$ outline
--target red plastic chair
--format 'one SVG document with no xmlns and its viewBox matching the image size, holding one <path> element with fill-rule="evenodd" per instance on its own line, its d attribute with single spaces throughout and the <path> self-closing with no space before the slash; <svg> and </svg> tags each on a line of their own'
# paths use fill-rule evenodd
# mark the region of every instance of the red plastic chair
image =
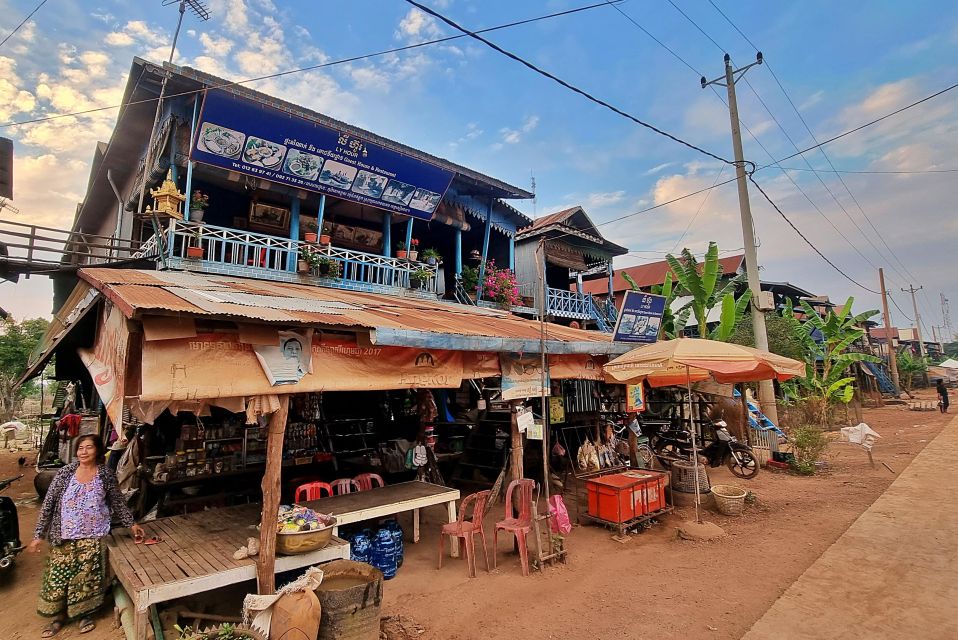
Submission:
<svg viewBox="0 0 958 640">
<path fill-rule="evenodd" d="M 496 564 L 496 557 L 498 530 L 502 530 L 513 533 L 519 550 L 523 576 L 529 576 L 528 548 L 526 537 L 531 531 L 533 520 L 533 492 L 535 485 L 535 481 L 530 479 L 518 479 L 512 481 L 508 487 L 505 500 L 505 518 L 496 523 L 494 533 L 494 568 Z M 519 515 L 513 514 L 513 491 L 518 488 L 519 492 Z"/>
<path fill-rule="evenodd" d="M 372 473 L 365 473 L 355 476 L 354 480 L 359 486 L 359 491 L 368 491 L 375 487 L 384 487 L 385 483 L 383 479 L 380 475 Z"/>
<path fill-rule="evenodd" d="M 259 252 L 259 256 L 258 261 L 254 257 L 248 258 L 247 262 L 248 266 L 258 266 L 264 268 L 266 267 L 267 249 L 262 247 Z"/>
<path fill-rule="evenodd" d="M 323 491 L 328 496 L 333 496 L 333 490 L 330 484 L 317 481 L 300 485 L 296 488 L 295 493 L 294 502 L 298 503 L 302 500 L 308 501 L 317 500 L 323 496 Z"/>
<path fill-rule="evenodd" d="M 463 499 L 461 503 L 457 522 L 445 524 L 442 528 L 439 540 L 439 569 L 441 569 L 444 552 L 444 542 L 447 535 L 462 539 L 470 578 L 476 576 L 476 565 L 474 545 L 474 534 L 478 531 L 480 535 L 487 573 L 490 570 L 485 536 L 482 519 L 491 491 L 487 490 L 472 494 Z M 472 504 L 472 515 L 470 521 L 464 520 L 470 504 Z"/>
<path fill-rule="evenodd" d="M 350 478 L 342 478 L 336 480 L 331 483 L 331 486 L 335 495 L 343 495 L 355 491 L 357 492 L 361 490 L 359 484 L 354 480 Z"/>
</svg>

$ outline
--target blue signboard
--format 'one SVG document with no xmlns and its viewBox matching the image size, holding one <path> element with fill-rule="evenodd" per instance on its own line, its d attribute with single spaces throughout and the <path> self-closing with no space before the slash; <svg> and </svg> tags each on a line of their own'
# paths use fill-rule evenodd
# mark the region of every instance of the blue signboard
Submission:
<svg viewBox="0 0 958 640">
<path fill-rule="evenodd" d="M 323 193 L 361 204 L 429 220 L 454 177 L 453 172 L 357 137 L 221 91 L 210 91 L 206 97 L 191 156 L 196 161 L 301 189 Z"/>
<path fill-rule="evenodd" d="M 612 341 L 635 343 L 653 343 L 657 340 L 665 307 L 666 297 L 646 293 L 639 291 L 627 291 L 619 313 Z"/>
</svg>

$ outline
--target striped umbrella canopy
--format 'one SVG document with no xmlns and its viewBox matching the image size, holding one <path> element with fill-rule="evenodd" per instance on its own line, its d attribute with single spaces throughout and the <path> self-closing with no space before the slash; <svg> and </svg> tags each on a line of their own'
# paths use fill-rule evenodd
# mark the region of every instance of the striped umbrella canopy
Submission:
<svg viewBox="0 0 958 640">
<path fill-rule="evenodd" d="M 634 384 L 645 380 L 654 387 L 685 385 L 711 378 L 720 383 L 750 382 L 769 379 L 784 381 L 793 377 L 805 375 L 805 363 L 750 347 L 718 341 L 693 338 L 681 338 L 641 346 L 608 362 L 603 368 L 606 375 L 614 382 Z"/>
</svg>

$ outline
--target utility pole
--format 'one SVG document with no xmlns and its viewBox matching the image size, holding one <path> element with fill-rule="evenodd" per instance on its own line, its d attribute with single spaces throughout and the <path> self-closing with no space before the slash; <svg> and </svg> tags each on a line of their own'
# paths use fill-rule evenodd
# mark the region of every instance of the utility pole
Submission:
<svg viewBox="0 0 958 640">
<path fill-rule="evenodd" d="M 916 330 L 919 343 L 921 357 L 926 357 L 926 351 L 921 331 L 921 321 L 916 300 L 915 293 L 923 289 L 923 285 L 916 288 L 910 284 L 908 289 L 902 288 L 901 291 L 910 293 L 912 299 L 915 318 Z"/>
<path fill-rule="evenodd" d="M 942 316 L 942 328 L 945 334 L 945 337 L 949 342 L 954 341 L 954 337 L 950 317 L 949 300 L 945 297 L 943 293 L 940 293 Z"/>
<path fill-rule="evenodd" d="M 709 81 L 701 77 L 701 85 L 703 89 L 713 84 L 727 87 L 730 120 L 744 245 L 747 280 L 752 296 L 750 307 L 756 348 L 768 351 L 768 340 L 764 312 L 760 309 L 761 287 L 753 222 L 750 207 L 742 142 L 735 87 L 735 83 L 753 66 L 763 64 L 762 52 L 757 52 L 756 61 L 737 70 L 732 69 L 731 58 L 727 53 L 724 57 L 725 75 Z M 759 383 L 759 399 L 762 411 L 773 423 L 778 424 L 777 408 L 772 380 L 764 380 Z"/>
<path fill-rule="evenodd" d="M 894 345 L 894 339 L 898 336 L 893 336 L 884 277 L 883 269 L 879 267 L 879 272 L 880 288 L 882 300 L 886 339 L 886 343 L 888 352 L 889 368 L 893 383 L 899 391 L 901 389 L 897 364 L 897 352 Z"/>
</svg>

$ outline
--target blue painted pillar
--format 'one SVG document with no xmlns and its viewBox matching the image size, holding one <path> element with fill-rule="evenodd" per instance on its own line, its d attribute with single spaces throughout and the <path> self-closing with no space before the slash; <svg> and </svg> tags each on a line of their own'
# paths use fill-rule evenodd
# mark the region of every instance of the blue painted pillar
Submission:
<svg viewBox="0 0 958 640">
<path fill-rule="evenodd" d="M 184 220 L 189 220 L 189 209 L 192 190 L 192 176 L 194 165 L 193 161 L 189 161 L 187 166 L 186 183 L 185 190 L 186 200 L 184 210 Z M 190 143 L 192 149 L 193 140 L 195 137 L 197 122 L 199 102 L 200 102 L 200 96 L 198 93 L 194 100 L 192 119 L 190 133 L 191 131 L 191 139 Z"/>
<path fill-rule="evenodd" d="M 411 239 L 412 241 L 413 224 L 414 220 L 411 216 L 407 223 L 405 243 L 408 251 L 412 251 Z"/>
<path fill-rule="evenodd" d="M 388 212 L 384 214 L 383 221 L 383 257 L 391 257 L 392 255 L 391 227 L 392 223 L 392 215 Z"/>
<path fill-rule="evenodd" d="M 455 271 L 456 275 L 461 275 L 463 266 L 462 245 L 462 230 L 458 228 L 455 231 Z"/>
<path fill-rule="evenodd" d="M 614 271 L 611 259 L 608 264 L 608 297 L 607 299 L 608 303 L 614 307 L 616 305 L 614 297 Z"/>
<path fill-rule="evenodd" d="M 326 201 L 326 197 L 324 193 L 320 197 L 320 202 L 317 215 L 317 234 L 320 235 L 322 234 L 324 221 L 324 216 Z"/>
<path fill-rule="evenodd" d="M 509 257 L 509 269 L 515 271 L 515 237 L 510 235 L 508 241 Z"/>
<path fill-rule="evenodd" d="M 291 246 L 295 248 L 299 239 L 300 231 L 300 200 L 297 193 L 293 198 L 291 204 L 290 227 L 289 236 L 291 241 Z M 288 253 L 287 266 L 287 270 L 295 273 L 298 256 L 298 251 L 294 249 Z"/>
<path fill-rule="evenodd" d="M 490 196 L 487 210 L 487 214 L 485 222 L 484 236 L 482 252 L 482 260 L 480 264 L 479 277 L 479 291 L 477 295 L 477 301 L 481 299 L 482 295 L 482 284 L 484 284 L 486 260 L 487 262 L 491 230 L 491 221 L 493 200 Z"/>
</svg>

